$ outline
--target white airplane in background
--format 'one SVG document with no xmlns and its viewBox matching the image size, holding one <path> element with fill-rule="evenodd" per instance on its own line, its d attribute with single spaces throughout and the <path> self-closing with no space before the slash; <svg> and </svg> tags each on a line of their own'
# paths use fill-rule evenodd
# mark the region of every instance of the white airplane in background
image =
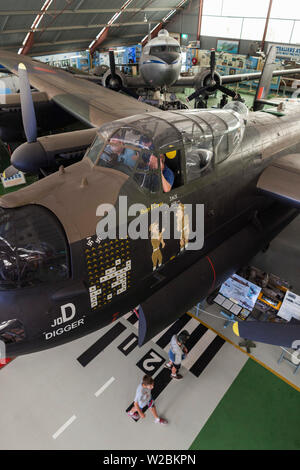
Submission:
<svg viewBox="0 0 300 470">
<path fill-rule="evenodd" d="M 261 78 L 261 72 L 255 72 L 247 74 L 226 75 L 222 76 L 216 71 L 216 53 L 213 48 L 210 53 L 210 67 L 193 76 L 183 77 L 180 76 L 182 63 L 181 54 L 181 48 L 179 42 L 168 34 L 168 30 L 162 29 L 158 34 L 158 36 L 150 40 L 143 49 L 139 65 L 140 75 L 131 77 L 124 75 L 120 70 L 116 68 L 113 51 L 109 51 L 110 57 L 110 67 L 104 75 L 102 81 L 102 85 L 117 91 L 122 91 L 129 94 L 135 94 L 130 90 L 141 88 L 164 91 L 165 93 L 168 87 L 194 88 L 195 90 L 186 100 L 190 101 L 201 96 L 208 96 L 215 93 L 218 90 L 234 99 L 240 99 L 235 91 L 225 87 L 224 85 L 245 81 L 255 80 Z M 276 65 L 274 62 L 272 72 L 273 77 L 288 75 L 292 72 L 285 70 L 279 70 L 273 71 Z"/>
</svg>

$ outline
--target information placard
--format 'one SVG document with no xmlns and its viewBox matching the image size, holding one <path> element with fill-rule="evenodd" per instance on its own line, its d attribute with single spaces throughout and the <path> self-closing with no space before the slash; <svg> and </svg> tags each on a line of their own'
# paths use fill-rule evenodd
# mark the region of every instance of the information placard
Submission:
<svg viewBox="0 0 300 470">
<path fill-rule="evenodd" d="M 235 274 L 226 280 L 222 285 L 220 289 L 219 293 L 236 303 L 242 307 L 252 311 L 259 295 L 261 291 L 260 287 L 241 277 Z"/>
<path fill-rule="evenodd" d="M 300 321 L 300 296 L 295 294 L 291 291 L 287 291 L 282 304 L 278 313 L 278 316 L 285 319 L 285 320 L 290 321 L 292 317 Z"/>
<path fill-rule="evenodd" d="M 2 175 L 1 178 L 2 183 L 4 188 L 7 188 L 19 185 L 25 184 L 26 182 L 24 174 L 21 172 L 19 172 L 17 173 L 11 177 L 8 178 Z"/>
</svg>

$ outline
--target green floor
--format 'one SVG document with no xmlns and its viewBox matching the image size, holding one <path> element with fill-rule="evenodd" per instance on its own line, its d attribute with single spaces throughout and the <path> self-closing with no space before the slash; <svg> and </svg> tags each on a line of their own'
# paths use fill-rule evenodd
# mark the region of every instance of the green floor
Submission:
<svg viewBox="0 0 300 470">
<path fill-rule="evenodd" d="M 221 401 L 191 446 L 190 450 L 209 450 L 214 449 L 225 450 L 272 450 L 300 450 L 299 420 L 300 414 L 300 393 L 250 358 Z"/>
</svg>

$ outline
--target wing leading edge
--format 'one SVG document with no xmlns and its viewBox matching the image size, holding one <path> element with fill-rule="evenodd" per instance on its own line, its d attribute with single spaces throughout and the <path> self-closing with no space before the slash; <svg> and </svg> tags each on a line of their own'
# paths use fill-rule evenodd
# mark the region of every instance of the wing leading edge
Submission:
<svg viewBox="0 0 300 470">
<path fill-rule="evenodd" d="M 92 127 L 99 127 L 104 123 L 130 116 L 147 112 L 155 112 L 157 109 L 128 96 L 100 86 L 94 83 L 77 78 L 65 71 L 34 60 L 29 57 L 2 50 L 0 52 L 0 64 L 4 66 L 13 73 L 18 75 L 18 66 L 20 62 L 24 63 L 28 72 L 29 80 L 31 85 L 38 90 L 47 94 L 48 98 L 56 103 L 78 119 Z"/>
</svg>

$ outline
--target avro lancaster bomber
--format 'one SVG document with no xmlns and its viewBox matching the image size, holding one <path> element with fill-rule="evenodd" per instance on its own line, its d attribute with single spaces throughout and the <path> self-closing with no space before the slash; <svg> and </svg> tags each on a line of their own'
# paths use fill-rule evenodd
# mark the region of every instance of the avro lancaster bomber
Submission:
<svg viewBox="0 0 300 470">
<path fill-rule="evenodd" d="M 143 344 L 215 289 L 226 279 L 244 265 L 298 215 L 300 198 L 300 103 L 284 99 L 265 111 L 248 112 L 243 103 L 231 102 L 223 109 L 176 111 L 158 111 L 131 98 L 77 79 L 63 72 L 25 58 L 19 67 L 20 57 L 7 52 L 0 52 L 0 62 L 11 71 L 19 73 L 23 86 L 21 93 L 22 112 L 27 141 L 18 148 L 12 158 L 12 166 L 23 171 L 49 170 L 72 154 L 85 150 L 82 160 L 64 167 L 27 187 L 2 197 L 0 201 L 0 339 L 5 342 L 8 357 L 34 352 L 68 342 L 107 325 L 139 305 L 139 345 Z M 27 78 L 31 84 L 64 109 L 92 127 L 84 131 L 37 138 L 33 104 Z M 120 235 L 138 215 L 129 215 L 124 223 L 124 197 L 128 207 L 134 204 L 144 208 L 145 217 L 161 206 L 177 206 L 173 223 L 183 220 L 180 237 L 166 237 L 160 219 L 151 223 L 148 237 L 138 239 Z M 196 250 L 190 235 L 194 227 L 184 212 L 187 205 L 203 205 L 203 242 Z M 285 324 L 285 335 L 277 324 L 265 341 L 290 345 L 299 335 L 299 324 Z M 255 100 L 256 109 L 265 104 L 272 74 L 274 51 L 268 57 Z M 104 217 L 103 206 L 116 208 L 115 237 L 105 238 L 99 228 Z M 173 174 L 171 187 L 164 187 L 164 165 Z M 247 338 L 259 338 L 263 327 L 260 322 Z"/>
</svg>

